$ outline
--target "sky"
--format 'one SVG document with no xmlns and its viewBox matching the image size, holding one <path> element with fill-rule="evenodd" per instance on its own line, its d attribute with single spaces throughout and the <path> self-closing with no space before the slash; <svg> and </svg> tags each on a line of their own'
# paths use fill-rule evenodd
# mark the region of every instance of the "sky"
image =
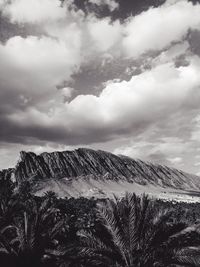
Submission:
<svg viewBox="0 0 200 267">
<path fill-rule="evenodd" d="M 0 0 L 0 160 L 0 169 L 15 166 L 20 150 L 31 151 L 37 153 L 67 150 L 83 147 L 106 150 L 115 153 L 170 166 L 200 175 L 200 8 L 200 1 L 178 0 L 72 0 L 65 1 L 54 0 Z"/>
</svg>

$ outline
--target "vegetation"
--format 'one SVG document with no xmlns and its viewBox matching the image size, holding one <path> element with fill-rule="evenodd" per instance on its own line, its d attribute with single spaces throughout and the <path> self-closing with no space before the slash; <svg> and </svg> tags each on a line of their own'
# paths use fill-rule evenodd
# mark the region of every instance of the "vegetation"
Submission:
<svg viewBox="0 0 200 267">
<path fill-rule="evenodd" d="M 200 266 L 200 204 L 173 203 L 153 200 L 146 196 L 139 197 L 134 194 L 127 194 L 121 199 L 115 197 L 111 200 L 107 199 L 98 200 L 93 198 L 89 199 L 83 198 L 58 199 L 53 192 L 47 192 L 42 198 L 32 195 L 28 183 L 22 184 L 16 192 L 11 182 L 3 181 L 0 188 L 0 262 L 2 267 L 91 267 L 95 266 L 106 267 L 144 267 Z"/>
<path fill-rule="evenodd" d="M 154 205 L 156 204 L 146 196 L 138 197 L 134 194 L 127 194 L 123 199 L 107 200 L 98 210 L 98 215 L 101 221 L 102 228 L 98 235 L 86 232 L 83 232 L 88 255 L 92 256 L 88 260 L 90 264 L 91 258 L 95 266 L 99 264 L 106 266 L 146 267 L 151 266 L 176 266 L 185 264 L 185 266 L 199 266 L 200 262 L 197 260 L 200 252 L 197 248 L 200 240 L 199 237 L 193 238 L 193 232 L 198 235 L 197 230 L 198 226 L 192 227 L 188 227 L 186 223 L 176 222 L 172 217 L 172 211 L 166 210 L 161 210 Z"/>
</svg>

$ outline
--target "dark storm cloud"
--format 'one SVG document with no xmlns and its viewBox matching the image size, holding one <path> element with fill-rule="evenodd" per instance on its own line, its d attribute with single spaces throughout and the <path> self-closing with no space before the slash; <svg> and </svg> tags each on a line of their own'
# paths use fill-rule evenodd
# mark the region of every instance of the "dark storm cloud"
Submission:
<svg viewBox="0 0 200 267">
<path fill-rule="evenodd" d="M 117 8 L 112 11 L 110 10 L 108 6 L 104 5 L 99 6 L 91 3 L 89 0 L 75 0 L 74 2 L 77 7 L 81 9 L 86 13 L 95 12 L 96 15 L 100 17 L 105 17 L 110 16 L 114 19 L 124 19 L 130 16 L 134 16 L 142 12 L 147 10 L 151 7 L 157 7 L 161 5 L 166 1 L 164 0 L 116 0 L 115 2 L 119 4 L 119 8 Z"/>
<path fill-rule="evenodd" d="M 103 59 L 98 59 L 86 65 L 81 66 L 80 70 L 76 73 L 75 73 L 70 77 L 72 78 L 70 82 L 66 82 L 65 86 L 68 86 L 74 88 L 74 91 L 72 95 L 73 98 L 80 94 L 84 94 L 83 95 L 92 93 L 94 95 L 99 95 L 105 86 L 106 82 L 114 80 L 124 80 L 128 81 L 133 75 L 137 75 L 141 73 L 143 69 L 146 64 L 146 58 L 141 59 L 137 61 L 137 60 L 128 59 L 120 58 L 117 59 L 113 58 L 114 59 L 109 59 L 101 60 Z"/>
<path fill-rule="evenodd" d="M 70 131 L 66 126 L 66 128 L 61 125 L 56 125 L 55 122 L 51 125 L 46 125 L 39 123 L 32 122 L 30 118 L 26 124 L 20 122 L 20 116 L 18 121 L 14 121 L 4 116 L 0 118 L 0 124 L 4 126 L 1 127 L 0 136 L 0 142 L 7 143 L 12 143 L 28 145 L 39 145 L 44 144 L 48 142 L 52 143 L 57 142 L 64 145 L 84 145 L 97 142 L 106 142 L 114 138 L 113 133 L 113 129 L 110 129 L 110 134 L 108 129 L 104 129 L 99 127 L 96 129 L 92 129 L 90 134 L 88 136 L 88 132 L 85 128 L 85 130 Z"/>
<path fill-rule="evenodd" d="M 153 7 L 158 7 L 162 5 L 168 1 L 166 0 L 115 0 L 116 3 L 120 6 L 112 11 L 111 11 L 107 5 L 102 5 L 100 6 L 90 3 L 90 0 L 74 0 L 75 5 L 86 13 L 94 12 L 97 16 L 101 17 L 101 18 L 109 16 L 114 20 L 119 18 L 123 20 L 124 19 L 128 18 L 130 16 L 134 16 L 139 14 Z M 200 0 L 188 0 L 188 2 L 190 2 L 194 4 L 196 4 L 200 3 Z"/>
</svg>

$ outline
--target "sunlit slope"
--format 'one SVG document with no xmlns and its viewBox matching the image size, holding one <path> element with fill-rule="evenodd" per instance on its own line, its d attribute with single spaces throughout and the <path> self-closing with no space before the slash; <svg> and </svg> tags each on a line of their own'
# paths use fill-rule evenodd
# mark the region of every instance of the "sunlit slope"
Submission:
<svg viewBox="0 0 200 267">
<path fill-rule="evenodd" d="M 15 179 L 18 185 L 27 180 L 31 182 L 34 192 L 39 195 L 50 190 L 55 191 L 59 196 L 64 197 L 72 196 L 76 197 L 81 196 L 108 196 L 114 193 L 121 194 L 125 191 L 142 192 L 157 194 L 162 191 L 164 193 L 179 190 L 189 190 L 198 191 L 200 188 L 200 178 L 196 176 L 174 169 L 164 166 L 149 163 L 123 156 L 119 156 L 103 151 L 80 148 L 73 151 L 68 151 L 48 153 L 44 153 L 37 155 L 31 152 L 21 152 L 19 162 L 12 172 L 12 178 Z"/>
</svg>

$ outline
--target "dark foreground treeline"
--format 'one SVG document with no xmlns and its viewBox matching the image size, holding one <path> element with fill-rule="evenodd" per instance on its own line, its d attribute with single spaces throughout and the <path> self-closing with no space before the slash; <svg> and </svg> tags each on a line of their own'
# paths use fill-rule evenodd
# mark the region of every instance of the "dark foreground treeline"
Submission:
<svg viewBox="0 0 200 267">
<path fill-rule="evenodd" d="M 53 192 L 48 192 L 42 197 L 36 197 L 32 195 L 28 184 L 23 185 L 14 193 L 12 184 L 8 182 L 0 186 L 0 267 L 90 267 L 94 266 L 105 267 L 136 267 L 195 266 L 200 266 L 200 204 L 189 204 L 179 203 L 173 204 L 168 202 L 154 201 L 145 196 L 140 198 L 133 194 L 127 194 L 123 199 L 113 198 L 113 200 L 99 200 L 82 198 L 58 199 Z"/>
</svg>

